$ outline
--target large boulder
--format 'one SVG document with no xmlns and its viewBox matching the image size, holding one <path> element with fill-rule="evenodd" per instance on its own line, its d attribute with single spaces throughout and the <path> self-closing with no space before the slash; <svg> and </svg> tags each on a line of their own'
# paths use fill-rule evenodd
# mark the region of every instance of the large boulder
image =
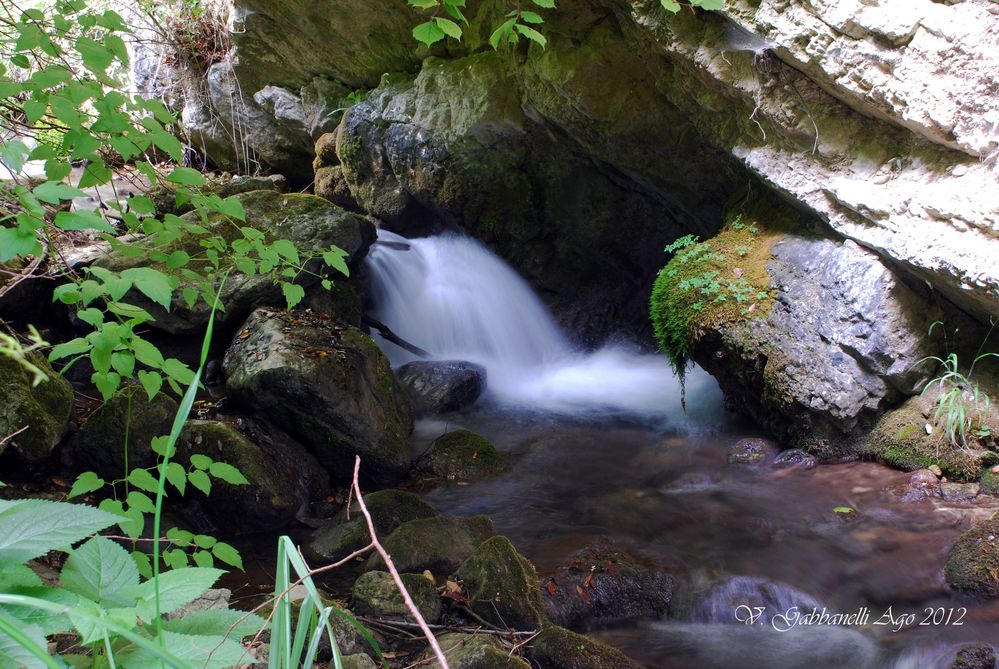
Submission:
<svg viewBox="0 0 999 669">
<path fill-rule="evenodd" d="M 186 466 L 194 455 L 204 455 L 237 468 L 249 483 L 235 484 L 213 475 L 211 479 L 211 493 L 207 496 L 192 488 L 185 493 L 181 514 L 199 528 L 228 533 L 242 533 L 272 531 L 286 526 L 298 516 L 307 514 L 310 503 L 325 499 L 329 492 L 329 476 L 312 455 L 285 434 L 251 420 L 240 420 L 241 430 L 231 423 L 214 420 L 191 420 L 186 423 L 177 443 L 177 460 Z"/>
<path fill-rule="evenodd" d="M 354 267 L 362 260 L 375 237 L 375 228 L 369 219 L 345 211 L 318 197 L 293 193 L 288 195 L 270 189 L 237 194 L 244 209 L 247 226 L 264 233 L 266 240 L 287 239 L 306 251 L 318 251 L 335 245 L 348 252 L 347 261 Z M 281 288 L 266 275 L 249 276 L 233 272 L 225 283 L 220 297 L 226 309 L 215 316 L 219 323 L 234 323 L 244 319 L 255 306 L 262 304 L 279 305 L 285 302 Z M 175 334 L 201 332 L 207 324 L 211 305 L 200 299 L 193 307 L 187 307 L 180 289 L 176 291 L 169 312 L 134 290 L 128 296 L 129 301 L 149 310 L 155 318 L 151 326 Z M 136 255 L 117 253 L 98 261 L 98 265 L 117 272 L 143 265 L 166 271 L 165 263 L 150 262 L 146 253 Z M 168 245 L 166 252 L 184 249 L 194 258 L 204 255 L 198 238 L 192 236 Z M 209 216 L 209 228 L 228 239 L 232 238 L 231 223 L 220 214 Z M 314 271 L 302 273 L 296 280 L 305 287 L 316 285 L 321 278 L 314 273 L 321 268 L 321 262 L 315 260 L 307 266 Z M 197 221 L 197 212 L 191 212 L 183 216 L 190 222 Z M 206 261 L 194 261 L 190 267 L 196 270 L 203 268 Z M 333 276 L 334 281 L 343 281 L 343 276 Z"/>
<path fill-rule="evenodd" d="M 559 626 L 548 626 L 532 642 L 531 657 L 546 669 L 640 669 L 641 665 L 627 657 L 619 650 Z"/>
<path fill-rule="evenodd" d="M 458 570 L 456 576 L 463 584 L 471 607 L 480 617 L 499 626 L 516 629 L 537 629 L 544 626 L 548 621 L 540 595 L 536 570 L 530 562 L 516 551 L 509 539 L 502 536 L 495 536 L 483 542 Z"/>
<path fill-rule="evenodd" d="M 352 592 L 353 612 L 362 615 L 368 615 L 388 620 L 399 620 L 415 622 L 398 587 L 389 572 L 371 571 L 363 574 L 355 581 Z M 442 604 L 433 580 L 422 574 L 401 574 L 400 577 L 408 593 L 425 621 L 432 624 L 437 623 L 441 616 Z"/>
<path fill-rule="evenodd" d="M 73 407 L 73 390 L 69 383 L 53 370 L 51 366 L 39 355 L 31 353 L 27 359 L 44 373 L 46 379 L 36 386 L 32 385 L 32 374 L 12 358 L 0 354 L 0 440 L 5 440 L 0 446 L 0 454 L 11 452 L 20 460 L 28 464 L 39 464 L 45 461 L 66 432 Z"/>
<path fill-rule="evenodd" d="M 392 558 L 394 564 L 400 572 L 418 573 L 428 570 L 435 575 L 446 576 L 453 572 L 485 541 L 494 535 L 492 523 L 488 516 L 480 515 L 471 517 L 437 516 L 415 520 L 404 523 L 382 541 L 383 546 Z M 367 570 L 382 570 L 386 567 L 380 555 L 371 556 L 366 566 Z"/>
<path fill-rule="evenodd" d="M 950 550 L 944 572 L 947 583 L 956 589 L 974 594 L 999 597 L 999 514 L 995 514 L 991 519 L 981 522 L 961 535 Z"/>
<path fill-rule="evenodd" d="M 288 312 L 259 307 L 245 323 L 223 359 L 230 400 L 257 413 L 293 436 L 319 460 L 336 482 L 345 483 L 352 478 L 355 456 L 361 456 L 363 481 L 377 485 L 388 485 L 401 479 L 411 466 L 408 437 L 413 428 L 408 399 L 396 383 L 387 359 L 368 336 L 357 329 L 308 312 Z"/>
<path fill-rule="evenodd" d="M 468 430 L 458 429 L 445 434 L 435 439 L 426 455 L 424 467 L 431 474 L 448 481 L 471 481 L 490 476 L 496 475 L 509 470 L 509 465 L 505 459 L 487 439 Z"/>
<path fill-rule="evenodd" d="M 308 540 L 302 545 L 307 557 L 314 561 L 330 563 L 336 562 L 369 544 L 371 539 L 366 521 L 356 501 L 351 504 L 349 509 L 343 509 L 331 520 L 315 530 Z M 380 538 L 386 538 L 399 526 L 409 521 L 438 515 L 435 509 L 421 498 L 409 492 L 391 489 L 364 494 L 365 505 L 371 515 L 375 530 Z"/>
<path fill-rule="evenodd" d="M 486 369 L 480 365 L 463 361 L 416 361 L 404 365 L 396 370 L 396 377 L 404 387 L 412 399 L 414 411 L 419 415 L 442 413 L 458 410 L 474 404 L 486 387 Z"/>
</svg>

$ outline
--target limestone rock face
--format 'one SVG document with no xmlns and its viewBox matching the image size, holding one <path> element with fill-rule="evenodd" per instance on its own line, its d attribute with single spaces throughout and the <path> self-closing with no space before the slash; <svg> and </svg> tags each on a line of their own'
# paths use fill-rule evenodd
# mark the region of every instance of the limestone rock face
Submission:
<svg viewBox="0 0 999 669">
<path fill-rule="evenodd" d="M 306 312 L 287 312 L 260 307 L 248 319 L 223 359 L 229 397 L 239 406 L 250 409 L 287 432 L 308 449 L 330 473 L 332 480 L 342 483 L 352 480 L 355 454 L 362 458 L 361 478 L 376 485 L 387 485 L 399 480 L 409 469 L 410 455 L 407 439 L 413 427 L 408 398 L 395 382 L 388 361 L 371 339 L 355 328 Z"/>
<path fill-rule="evenodd" d="M 922 374 L 915 364 L 928 353 L 925 334 L 933 317 L 932 311 L 872 253 L 849 241 L 843 243 L 789 236 L 774 246 L 768 269 L 776 299 L 768 316 L 715 326 L 699 334 L 693 345 L 694 357 L 717 378 L 728 398 L 737 398 L 741 409 L 788 443 L 831 456 L 869 429 L 880 412 L 914 392 Z"/>
</svg>

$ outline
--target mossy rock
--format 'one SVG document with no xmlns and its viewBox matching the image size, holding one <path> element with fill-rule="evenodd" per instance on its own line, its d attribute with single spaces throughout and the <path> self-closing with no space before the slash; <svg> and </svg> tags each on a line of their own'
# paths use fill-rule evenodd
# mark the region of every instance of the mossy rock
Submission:
<svg viewBox="0 0 999 669">
<path fill-rule="evenodd" d="M 467 517 L 451 516 L 438 516 L 410 521 L 399 526 L 383 543 L 385 550 L 390 554 L 397 569 L 401 572 L 420 573 L 427 570 L 436 575 L 447 575 L 452 573 L 485 541 L 494 535 L 492 521 L 485 515 Z M 385 564 L 379 555 L 374 555 L 367 563 L 367 570 L 384 570 Z"/>
<path fill-rule="evenodd" d="M 341 657 L 343 669 L 378 669 L 378 666 L 371 657 L 363 653 L 359 653 Z"/>
<path fill-rule="evenodd" d="M 516 551 L 509 539 L 502 536 L 495 536 L 480 545 L 458 570 L 457 576 L 464 586 L 472 608 L 479 616 L 499 626 L 526 630 L 540 628 L 548 622 L 538 586 L 538 577 L 534 566 Z"/>
<path fill-rule="evenodd" d="M 545 669 L 641 669 L 641 665 L 629 658 L 617 649 L 561 627 L 551 626 L 544 629 L 533 641 L 531 657 Z"/>
<path fill-rule="evenodd" d="M 360 207 L 350 190 L 344 175 L 342 166 L 337 165 L 333 166 L 323 166 L 316 170 L 314 190 L 316 195 L 328 201 L 349 211 L 361 211 Z"/>
<path fill-rule="evenodd" d="M 451 481 L 471 481 L 499 474 L 509 470 L 509 465 L 506 460 L 487 439 L 469 430 L 459 429 L 445 434 L 435 440 L 427 456 L 426 467 L 432 475 Z"/>
<path fill-rule="evenodd" d="M 200 454 L 236 467 L 249 483 L 240 485 L 229 483 L 215 476 L 211 477 L 211 493 L 207 496 L 192 488 L 185 495 L 181 513 L 192 523 L 207 530 L 230 533 L 246 533 L 280 529 L 295 519 L 300 509 L 325 496 L 329 488 L 328 474 L 304 448 L 284 435 L 269 435 L 262 426 L 250 436 L 229 423 L 218 421 L 193 420 L 186 423 L 177 444 L 176 460 L 187 467 L 193 455 Z"/>
<path fill-rule="evenodd" d="M 72 413 L 74 396 L 72 387 L 66 380 L 56 373 L 43 357 L 33 352 L 28 354 L 28 360 L 45 373 L 47 379 L 33 388 L 32 375 L 17 362 L 5 356 L 0 356 L 0 440 L 27 426 L 27 429 L 0 446 L 0 453 L 11 452 L 27 464 L 38 464 L 46 460 L 65 433 Z"/>
<path fill-rule="evenodd" d="M 126 461 L 129 469 L 150 467 L 156 463 L 156 456 L 151 447 L 152 438 L 169 434 L 178 408 L 177 402 L 164 390 L 151 400 L 141 386 L 133 385 L 126 387 L 98 408 L 90 415 L 73 441 L 73 451 L 76 468 L 82 471 L 93 470 L 106 479 L 117 479 L 126 475 Z M 127 434 L 127 456 L 125 450 Z"/>
<path fill-rule="evenodd" d="M 336 149 L 337 138 L 335 132 L 331 133 L 326 133 L 319 137 L 315 145 L 315 157 L 313 165 L 316 172 L 325 167 L 331 167 L 340 165 L 340 160 L 337 154 Z"/>
<path fill-rule="evenodd" d="M 303 547 L 307 557 L 318 562 L 336 562 L 353 552 L 362 548 L 371 541 L 366 522 L 356 501 L 350 507 L 349 519 L 346 511 L 342 511 L 330 522 L 315 530 Z M 412 493 L 393 489 L 387 489 L 366 494 L 364 500 L 379 536 L 387 537 L 397 528 L 405 522 L 438 515 L 435 509 L 423 499 Z"/>
<path fill-rule="evenodd" d="M 473 634 L 447 633 L 438 636 L 438 643 L 448 662 L 450 669 L 529 669 L 531 665 L 521 658 L 510 655 L 509 651 L 503 648 L 495 636 L 487 634 Z M 441 665 L 429 649 L 422 655 L 428 669 L 441 669 Z"/>
<path fill-rule="evenodd" d="M 993 495 L 999 495 L 999 467 L 992 467 L 985 470 L 982 474 L 980 480 L 981 491 Z"/>
<path fill-rule="evenodd" d="M 390 620 L 401 620 L 414 622 L 402 595 L 389 572 L 371 571 L 363 574 L 355 581 L 352 592 L 353 610 L 360 615 L 367 615 Z M 423 574 L 402 573 L 400 577 L 415 605 L 427 622 L 433 624 L 440 620 L 442 605 L 434 581 Z"/>
<path fill-rule="evenodd" d="M 950 550 L 944 572 L 947 582 L 956 589 L 994 597 L 999 596 L 999 514 L 995 514 L 990 519 L 980 523 L 961 535 Z"/>
<path fill-rule="evenodd" d="M 948 478 L 964 481 L 976 481 L 983 467 L 994 462 L 995 454 L 989 451 L 955 447 L 948 442 L 939 427 L 932 428 L 932 433 L 927 434 L 926 425 L 932 423 L 932 396 L 912 397 L 899 408 L 887 413 L 879 420 L 863 445 L 859 449 L 862 456 L 905 471 L 913 471 L 937 465 Z"/>
</svg>

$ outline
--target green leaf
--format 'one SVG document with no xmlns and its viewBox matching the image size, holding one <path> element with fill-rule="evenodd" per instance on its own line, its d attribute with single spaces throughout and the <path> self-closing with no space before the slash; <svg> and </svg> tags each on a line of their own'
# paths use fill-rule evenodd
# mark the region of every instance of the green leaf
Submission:
<svg viewBox="0 0 999 669">
<path fill-rule="evenodd" d="M 66 184 L 53 181 L 47 181 L 35 187 L 32 191 L 35 197 L 41 201 L 52 204 L 58 204 L 64 200 L 70 200 L 81 197 L 86 197 L 85 193 Z"/>
<path fill-rule="evenodd" d="M 60 575 L 61 585 L 71 592 L 98 603 L 105 607 L 126 607 L 133 603 L 126 591 L 139 585 L 139 571 L 134 561 L 126 550 L 112 541 L 101 537 L 94 537 L 73 551 L 65 563 Z"/>
<path fill-rule="evenodd" d="M 135 364 L 135 356 L 126 351 L 115 351 L 111 357 L 111 364 L 114 370 L 122 376 L 126 378 L 131 378 L 134 372 Z"/>
<path fill-rule="evenodd" d="M 196 667 L 200 669 L 225 669 L 248 661 L 248 655 L 242 645 L 233 640 L 215 636 L 186 635 L 163 630 L 162 635 L 163 647 L 169 649 L 170 655 L 188 667 Z M 116 654 L 117 663 L 125 669 L 146 669 L 162 666 L 157 656 L 146 648 L 136 649 L 132 649 Z"/>
<path fill-rule="evenodd" d="M 691 4 L 706 10 L 723 10 L 725 5 L 724 0 L 691 0 Z"/>
<path fill-rule="evenodd" d="M 128 509 L 123 512 L 124 520 L 119 520 L 118 524 L 124 534 L 133 539 L 141 536 L 145 526 L 145 518 L 143 513 L 136 509 Z"/>
<path fill-rule="evenodd" d="M 0 159 L 12 172 L 16 174 L 21 172 L 28 158 L 30 151 L 24 143 L 16 140 L 12 140 L 4 143 L 0 152 Z"/>
<path fill-rule="evenodd" d="M 512 18 L 500 25 L 491 35 L 489 39 L 490 46 L 495 50 L 497 50 L 502 40 L 509 37 L 513 34 L 513 27 L 516 23 L 516 18 Z"/>
<path fill-rule="evenodd" d="M 215 557 L 224 563 L 242 570 L 244 569 L 242 560 L 240 554 L 235 548 L 228 544 L 223 542 L 217 542 L 212 548 L 212 552 Z"/>
<path fill-rule="evenodd" d="M 215 461 L 210 466 L 209 471 L 212 476 L 232 485 L 248 485 L 249 481 L 244 476 L 237 468 L 227 463 Z"/>
<path fill-rule="evenodd" d="M 82 338 L 75 339 L 55 346 L 49 353 L 49 361 L 55 361 L 67 357 L 81 354 L 89 351 L 92 345 L 86 340 Z"/>
<path fill-rule="evenodd" d="M 545 47 L 547 42 L 546 38 L 538 31 L 528 26 L 519 23 L 514 25 L 515 30 L 530 40 L 538 44 L 542 47 Z"/>
<path fill-rule="evenodd" d="M 54 220 L 54 225 L 62 230 L 71 231 L 78 231 L 95 230 L 99 232 L 114 233 L 115 229 L 102 217 L 96 211 L 79 211 L 73 212 L 61 211 L 56 216 Z"/>
<path fill-rule="evenodd" d="M 161 368 L 162 372 L 177 383 L 188 385 L 194 380 L 195 373 L 185 364 L 181 361 L 175 358 L 170 358 L 163 361 Z"/>
<path fill-rule="evenodd" d="M 113 174 L 109 167 L 105 164 L 103 160 L 91 160 L 86 166 L 78 184 L 78 188 L 83 188 L 102 185 L 111 181 Z"/>
<path fill-rule="evenodd" d="M 125 270 L 121 273 L 122 277 L 131 281 L 136 288 L 154 302 L 169 310 L 173 292 L 179 284 L 179 280 L 175 277 L 170 276 L 150 267 L 137 267 Z"/>
<path fill-rule="evenodd" d="M 131 556 L 137 567 L 141 576 L 147 579 L 152 578 L 153 574 L 151 561 L 148 555 L 139 551 L 132 551 Z"/>
<path fill-rule="evenodd" d="M 672 13 L 676 13 L 680 11 L 681 7 L 677 1 L 678 0 L 660 0 L 661 6 L 666 10 Z"/>
<path fill-rule="evenodd" d="M 346 258 L 350 253 L 338 247 L 334 246 L 323 253 L 322 257 L 325 264 L 330 267 L 338 271 L 346 277 L 350 276 L 349 268 L 346 263 Z"/>
<path fill-rule="evenodd" d="M 448 36 L 457 40 L 461 40 L 462 34 L 462 29 L 458 24 L 451 20 L 446 18 L 439 17 L 434 19 L 434 22 L 439 29 Z"/>
<path fill-rule="evenodd" d="M 137 601 L 139 617 L 148 623 L 155 615 L 156 586 L 159 585 L 160 603 L 160 610 L 165 613 L 175 610 L 188 604 L 198 598 L 213 585 L 224 572 L 218 569 L 184 568 L 161 573 L 157 579 L 147 581 L 129 590 L 129 594 Z"/>
<path fill-rule="evenodd" d="M 535 5 L 547 9 L 552 9 L 556 7 L 556 3 L 555 0 L 532 0 Z"/>
<path fill-rule="evenodd" d="M 169 182 L 183 185 L 198 186 L 203 186 L 206 182 L 206 178 L 201 172 L 195 169 L 183 167 L 177 167 L 166 177 Z"/>
<path fill-rule="evenodd" d="M 245 221 L 245 213 L 244 208 L 240 200 L 235 196 L 231 196 L 221 201 L 218 207 L 219 212 L 225 215 L 240 221 Z"/>
<path fill-rule="evenodd" d="M 286 300 L 288 309 L 294 308 L 305 296 L 305 291 L 302 286 L 293 283 L 282 281 L 281 284 L 282 291 Z"/>
<path fill-rule="evenodd" d="M 208 470 L 214 461 L 211 458 L 202 454 L 193 454 L 190 458 L 190 462 L 196 469 L 203 470 Z"/>
<path fill-rule="evenodd" d="M 138 468 L 132 470 L 127 477 L 128 482 L 136 487 L 151 493 L 157 493 L 158 487 L 158 481 L 145 469 Z"/>
<path fill-rule="evenodd" d="M 130 491 L 126 499 L 126 503 L 130 509 L 135 509 L 143 513 L 151 514 L 155 513 L 155 505 L 148 496 L 141 492 L 134 490 Z"/>
<path fill-rule="evenodd" d="M 212 484 L 210 479 L 204 471 L 200 470 L 196 470 L 188 473 L 188 480 L 190 484 L 207 496 L 210 494 Z"/>
<path fill-rule="evenodd" d="M 196 546 L 203 549 L 209 549 L 217 543 L 217 539 L 213 536 L 202 534 L 196 534 L 193 539 Z"/>
<path fill-rule="evenodd" d="M 12 260 L 18 257 L 35 256 L 39 255 L 42 250 L 41 246 L 35 233 L 23 231 L 18 228 L 8 228 L 0 226 L 0 262 Z"/>
<path fill-rule="evenodd" d="M 214 566 L 214 558 L 210 552 L 203 550 L 197 550 L 192 555 L 192 559 L 198 567 L 210 568 Z"/>
<path fill-rule="evenodd" d="M 22 563 L 45 554 L 51 550 L 63 549 L 119 521 L 118 517 L 101 510 L 82 505 L 42 500 L 24 500 L 10 501 L 0 500 L 0 527 L 4 528 L 0 535 L 0 561 Z"/>
<path fill-rule="evenodd" d="M 68 495 L 68 499 L 84 494 L 92 492 L 102 488 L 105 484 L 105 480 L 92 471 L 88 471 L 79 475 L 73 485 Z"/>
<path fill-rule="evenodd" d="M 520 18 L 526 23 L 536 24 L 540 24 L 544 23 L 544 19 L 540 15 L 535 12 L 527 10 L 520 11 Z"/>
<path fill-rule="evenodd" d="M 428 46 L 428 47 L 445 38 L 445 32 L 433 21 L 428 21 L 413 28 L 412 33 L 413 37 L 418 41 Z"/>
<path fill-rule="evenodd" d="M 188 564 L 188 557 L 186 552 L 180 549 L 171 549 L 163 553 L 163 561 L 172 569 L 180 569 L 186 567 Z"/>
<path fill-rule="evenodd" d="M 91 380 L 98 389 L 101 394 L 104 401 L 108 401 L 120 387 L 121 379 L 119 373 L 107 371 L 108 372 L 96 372 L 91 375 Z M 92 361 L 94 351 L 92 351 Z"/>
<path fill-rule="evenodd" d="M 162 387 L 163 381 L 162 377 L 159 373 L 140 370 L 138 374 L 139 381 L 146 393 L 149 400 L 152 400 L 159 392 Z"/>
<path fill-rule="evenodd" d="M 139 361 L 151 367 L 158 368 L 162 366 L 165 361 L 160 351 L 155 345 L 136 335 L 132 337 L 130 344 L 133 351 Z"/>
<path fill-rule="evenodd" d="M 439 5 L 439 0 L 407 0 L 407 5 L 420 9 L 428 9 L 436 7 Z"/>
<path fill-rule="evenodd" d="M 298 250 L 294 243 L 286 239 L 279 239 L 272 244 L 272 248 L 280 255 L 284 257 L 291 262 L 295 264 L 299 264 L 300 260 Z"/>
<path fill-rule="evenodd" d="M 843 514 L 851 514 L 856 512 L 853 508 L 846 506 L 838 506 L 833 509 L 834 513 Z"/>
<path fill-rule="evenodd" d="M 166 264 L 169 269 L 175 269 L 187 265 L 190 261 L 190 256 L 185 250 L 174 250 L 167 258 Z"/>
<path fill-rule="evenodd" d="M 186 471 L 183 466 L 176 462 L 171 462 L 167 464 L 166 479 L 183 495 L 186 489 L 187 475 Z"/>
<path fill-rule="evenodd" d="M 195 612 L 178 618 L 172 618 L 162 623 L 162 628 L 168 631 L 184 634 L 218 636 L 227 636 L 233 640 L 237 640 L 254 635 L 260 630 L 267 626 L 267 622 L 259 616 L 235 610 L 215 609 Z"/>
</svg>

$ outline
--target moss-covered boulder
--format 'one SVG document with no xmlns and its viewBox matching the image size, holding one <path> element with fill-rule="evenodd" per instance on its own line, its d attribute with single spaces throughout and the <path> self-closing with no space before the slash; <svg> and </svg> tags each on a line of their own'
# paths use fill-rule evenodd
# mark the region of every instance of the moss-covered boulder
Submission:
<svg viewBox="0 0 999 669">
<path fill-rule="evenodd" d="M 74 395 L 71 385 L 52 369 L 44 357 L 30 352 L 28 360 L 45 373 L 46 380 L 36 386 L 32 386 L 32 374 L 17 362 L 5 356 L 0 356 L 0 440 L 26 427 L 27 429 L 0 445 L 0 453 L 10 452 L 16 454 L 17 458 L 28 464 L 37 464 L 46 460 L 65 433 L 72 412 Z"/>
<path fill-rule="evenodd" d="M 538 629 L 548 622 L 538 585 L 538 578 L 534 566 L 516 551 L 509 539 L 502 536 L 495 536 L 482 543 L 458 570 L 457 576 L 463 584 L 473 611 L 483 618 L 499 626 L 517 629 Z"/>
<path fill-rule="evenodd" d="M 487 439 L 473 432 L 463 429 L 447 432 L 432 443 L 424 464 L 425 469 L 434 476 L 450 481 L 472 481 L 505 472 L 510 468 L 506 460 Z"/>
<path fill-rule="evenodd" d="M 401 594 L 390 573 L 379 571 L 371 571 L 363 574 L 355 581 L 352 592 L 353 612 L 362 615 L 368 615 L 389 620 L 401 620 L 414 622 Z M 420 613 L 427 622 L 432 624 L 439 621 L 442 609 L 442 604 L 433 580 L 422 574 L 403 573 L 400 576 L 406 589 Z"/>
<path fill-rule="evenodd" d="M 521 658 L 514 656 L 502 646 L 496 636 L 487 634 L 473 634 L 447 633 L 438 636 L 438 641 L 451 669 L 529 669 L 531 665 Z M 429 648 L 422 656 L 428 669 L 442 669 L 441 664 Z"/>
<path fill-rule="evenodd" d="M 159 393 L 151 401 L 142 386 L 132 385 L 125 388 L 91 413 L 72 441 L 74 465 L 80 471 L 93 470 L 109 481 L 127 475 L 126 462 L 129 468 L 149 467 L 155 464 L 156 456 L 151 447 L 151 439 L 169 434 L 179 405 L 167 391 Z"/>
<path fill-rule="evenodd" d="M 278 174 L 265 176 L 235 175 L 224 174 L 217 177 L 206 175 L 208 181 L 200 188 L 203 193 L 223 198 L 259 190 L 270 190 L 283 193 L 287 191 L 287 181 L 284 176 Z M 189 202 L 178 203 L 177 198 L 178 185 L 162 179 L 145 194 L 152 202 L 157 215 L 161 217 L 168 214 L 182 215 L 194 210 L 193 205 Z"/>
<path fill-rule="evenodd" d="M 898 408 L 883 415 L 859 450 L 863 456 L 906 471 L 924 469 L 937 465 L 948 478 L 964 481 L 975 481 L 984 467 L 995 465 L 998 457 L 991 451 L 953 446 L 933 419 L 933 392 L 926 395 L 912 397 Z"/>
<path fill-rule="evenodd" d="M 453 573 L 476 549 L 480 544 L 494 535 L 492 522 L 487 516 L 479 515 L 470 517 L 448 516 L 438 516 L 410 521 L 402 524 L 390 535 L 382 541 L 384 548 L 392 557 L 393 563 L 400 572 L 420 573 L 427 570 L 436 575 L 447 575 Z M 384 570 L 385 564 L 379 555 L 374 555 L 368 561 L 366 570 Z"/>
<path fill-rule="evenodd" d="M 315 174 L 315 183 L 314 187 L 316 195 L 328 201 L 349 211 L 361 211 L 360 207 L 350 190 L 341 165 L 318 168 Z"/>
<path fill-rule="evenodd" d="M 410 465 L 409 435 L 413 427 L 408 398 L 396 383 L 388 360 L 369 337 L 356 328 L 310 312 L 258 308 L 245 323 L 223 359 L 230 401 L 263 417 L 302 443 L 326 468 L 335 482 L 346 483 L 352 478 L 355 456 L 360 456 L 362 480 L 368 485 L 383 486 L 396 482 L 406 474 Z"/>
<path fill-rule="evenodd" d="M 629 658 L 620 651 L 612 647 L 558 626 L 548 626 L 532 642 L 531 657 L 544 669 L 641 669 L 641 665 Z"/>
<path fill-rule="evenodd" d="M 981 475 L 980 481 L 981 491 L 988 494 L 995 495 L 999 495 L 999 465 L 986 469 Z"/>
<path fill-rule="evenodd" d="M 350 655 L 341 657 L 341 661 L 344 669 L 377 669 L 379 665 L 368 655 L 361 653 L 357 653 Z"/>
<path fill-rule="evenodd" d="M 237 195 L 245 211 L 245 225 L 264 233 L 264 240 L 288 239 L 306 251 L 318 251 L 335 245 L 348 252 L 347 262 L 353 267 L 362 260 L 375 237 L 375 228 L 369 219 L 345 211 L 321 198 L 310 195 L 281 193 L 271 190 L 260 190 Z M 257 304 L 283 305 L 285 301 L 281 288 L 267 275 L 248 276 L 234 272 L 227 280 L 221 295 L 226 310 L 216 315 L 217 322 L 236 322 L 245 318 Z M 171 333 L 190 333 L 202 331 L 207 323 L 211 307 L 203 299 L 190 308 L 184 301 L 181 290 L 176 290 L 169 312 L 136 291 L 129 293 L 129 301 L 149 310 L 156 318 L 152 326 Z M 167 270 L 165 263 L 150 262 L 147 253 L 136 254 L 116 253 L 100 260 L 97 264 L 116 271 L 142 266 L 149 266 L 163 271 Z M 237 233 L 229 220 L 220 214 L 209 216 L 208 227 L 232 242 Z M 164 251 L 184 250 L 194 257 L 203 257 L 199 238 L 191 236 L 168 245 Z M 295 280 L 306 288 L 319 284 L 322 264 L 317 258 L 306 266 L 312 271 L 301 273 Z M 192 261 L 188 268 L 202 270 L 208 261 Z M 191 223 L 198 221 L 197 212 L 190 212 L 183 217 Z M 335 275 L 333 280 L 343 280 L 343 276 Z"/>
<path fill-rule="evenodd" d="M 237 468 L 249 483 L 237 485 L 211 475 L 211 493 L 207 496 L 189 484 L 181 509 L 182 515 L 197 526 L 227 533 L 246 533 L 279 529 L 293 521 L 298 513 L 312 502 L 325 499 L 329 490 L 329 476 L 313 456 L 287 435 L 265 424 L 250 420 L 242 420 L 243 431 L 231 423 L 209 420 L 193 420 L 187 422 L 177 444 L 176 460 L 188 467 L 193 455 L 204 455 Z"/>
<path fill-rule="evenodd" d="M 486 369 L 480 365 L 460 360 L 446 360 L 444 361 L 418 361 L 407 363 L 396 370 L 396 375 L 411 397 L 417 415 L 436 414 L 459 410 L 475 403 L 485 389 L 487 381 Z"/>
<path fill-rule="evenodd" d="M 341 511 L 329 522 L 318 528 L 302 546 L 307 557 L 316 562 L 336 562 L 353 552 L 366 546 L 371 540 L 365 519 L 356 500 L 350 507 L 349 515 L 346 509 Z M 435 509 L 421 498 L 411 493 L 393 489 L 387 489 L 364 494 L 364 501 L 380 538 L 386 538 L 397 528 L 405 522 L 438 515 Z"/>
<path fill-rule="evenodd" d="M 955 589 L 994 597 L 999 596 L 999 513 L 990 519 L 980 523 L 961 535 L 950 550 L 944 572 L 947 582 Z"/>
</svg>

